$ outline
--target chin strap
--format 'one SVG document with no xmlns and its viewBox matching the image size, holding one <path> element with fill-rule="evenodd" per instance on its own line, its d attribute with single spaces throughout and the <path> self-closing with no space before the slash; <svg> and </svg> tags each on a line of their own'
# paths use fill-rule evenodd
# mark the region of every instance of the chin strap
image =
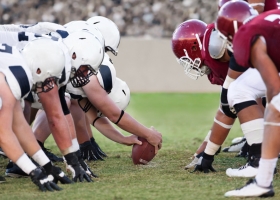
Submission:
<svg viewBox="0 0 280 200">
<path fill-rule="evenodd" d="M 84 99 L 83 98 L 79 98 L 81 99 L 78 99 L 78 103 L 80 107 L 85 113 L 89 111 L 92 106 L 92 105 L 88 99 L 87 100 L 86 104 L 83 106 L 80 104 L 80 101 Z"/>
</svg>

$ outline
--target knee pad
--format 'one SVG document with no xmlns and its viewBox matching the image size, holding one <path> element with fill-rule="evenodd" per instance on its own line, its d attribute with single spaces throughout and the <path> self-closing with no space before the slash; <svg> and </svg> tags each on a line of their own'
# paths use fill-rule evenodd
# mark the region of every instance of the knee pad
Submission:
<svg viewBox="0 0 280 200">
<path fill-rule="evenodd" d="M 280 111 L 280 93 L 276 95 L 272 98 L 272 99 L 270 103 L 278 110 L 279 113 Z"/>
<path fill-rule="evenodd" d="M 271 111 L 271 109 L 269 105 L 270 103 L 279 113 L 280 111 L 280 93 L 278 94 L 272 98 L 272 99 L 268 105 L 267 103 L 266 109 L 271 112 L 275 112 L 276 111 Z M 280 126 L 280 122 L 273 121 L 273 122 L 266 121 L 265 120 L 264 125 L 279 126 Z"/>
</svg>

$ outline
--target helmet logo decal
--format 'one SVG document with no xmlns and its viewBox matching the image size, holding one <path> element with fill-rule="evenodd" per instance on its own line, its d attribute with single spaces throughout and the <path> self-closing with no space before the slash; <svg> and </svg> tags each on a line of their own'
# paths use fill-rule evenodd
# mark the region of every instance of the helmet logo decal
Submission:
<svg viewBox="0 0 280 200">
<path fill-rule="evenodd" d="M 196 32 L 195 36 L 198 42 L 200 50 L 202 50 L 202 44 L 198 34 Z"/>
<path fill-rule="evenodd" d="M 238 24 L 236 20 L 234 20 L 233 23 L 233 25 L 235 33 L 238 31 Z"/>
</svg>

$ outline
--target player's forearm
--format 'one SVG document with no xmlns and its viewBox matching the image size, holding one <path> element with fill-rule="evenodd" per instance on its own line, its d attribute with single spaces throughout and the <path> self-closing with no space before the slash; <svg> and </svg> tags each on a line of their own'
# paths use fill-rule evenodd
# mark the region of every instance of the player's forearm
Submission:
<svg viewBox="0 0 280 200">
<path fill-rule="evenodd" d="M 96 129 L 106 137 L 111 140 L 121 144 L 124 144 L 125 142 L 125 136 L 120 132 L 116 129 L 115 129 L 107 118 L 103 117 L 99 119 L 98 119 L 94 125 Z"/>
<path fill-rule="evenodd" d="M 62 116 L 52 117 L 48 117 L 49 126 L 52 133 L 55 141 L 58 147 L 63 154 L 65 154 L 62 152 L 67 152 L 67 148 L 68 150 L 72 145 L 72 141 L 71 136 L 69 132 L 69 129 L 68 124 L 63 114 Z"/>
<path fill-rule="evenodd" d="M 122 117 L 117 125 L 124 130 L 130 133 L 146 139 L 148 138 L 149 131 L 148 128 L 147 128 L 134 119 L 133 117 L 128 114 L 129 113 L 124 112 L 124 113 L 123 117 Z"/>
</svg>

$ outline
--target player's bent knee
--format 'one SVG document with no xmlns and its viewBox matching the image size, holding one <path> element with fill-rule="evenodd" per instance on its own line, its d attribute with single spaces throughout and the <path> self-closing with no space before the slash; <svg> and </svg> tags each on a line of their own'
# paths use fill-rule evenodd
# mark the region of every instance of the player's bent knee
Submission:
<svg viewBox="0 0 280 200">
<path fill-rule="evenodd" d="M 257 102 L 253 100 L 248 100 L 250 101 L 246 101 L 239 103 L 238 103 L 233 106 L 236 112 L 237 113 L 244 109 L 253 105 L 257 105 Z"/>
</svg>

